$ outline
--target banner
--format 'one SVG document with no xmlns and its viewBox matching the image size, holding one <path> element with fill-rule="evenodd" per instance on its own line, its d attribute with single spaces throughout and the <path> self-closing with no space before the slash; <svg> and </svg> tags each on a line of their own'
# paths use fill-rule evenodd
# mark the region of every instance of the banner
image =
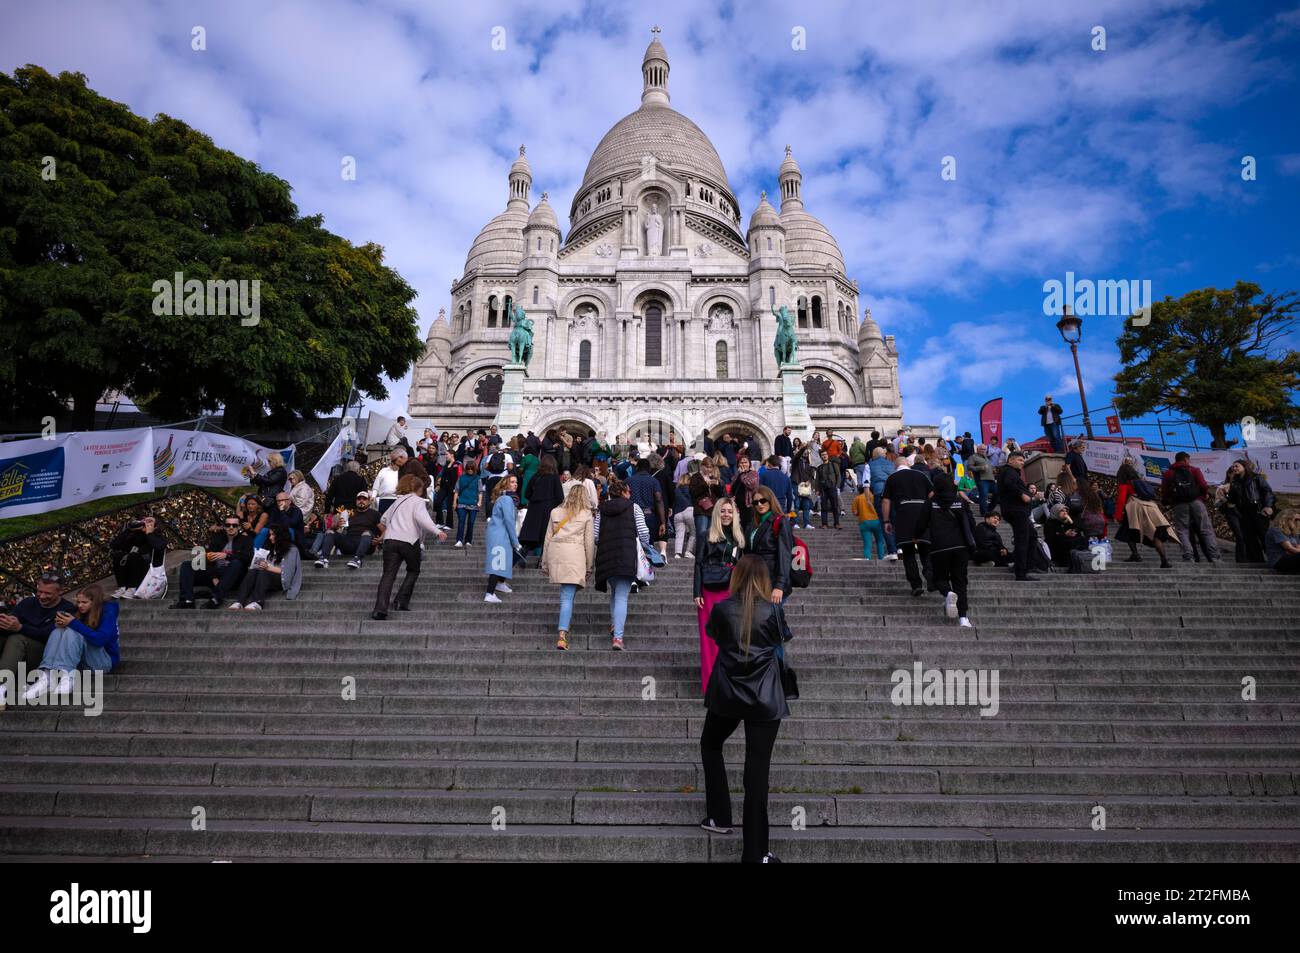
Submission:
<svg viewBox="0 0 1300 953">
<path fill-rule="evenodd" d="M 327 489 L 330 472 L 336 464 L 340 463 L 343 457 L 345 446 L 352 433 L 349 429 L 341 429 L 310 473 L 318 488 L 323 491 Z"/>
<path fill-rule="evenodd" d="M 1224 482 L 1227 470 L 1234 461 L 1243 457 L 1245 453 L 1230 451 L 1207 451 L 1205 452 L 1191 452 L 1189 461 L 1190 465 L 1199 469 L 1207 482 L 1211 487 Z"/>
<path fill-rule="evenodd" d="M 1090 471 L 1110 476 L 1116 475 L 1120 466 L 1127 459 L 1141 472 L 1145 470 L 1142 455 L 1144 451 L 1141 447 L 1110 441 L 1084 441 L 1083 458 Z"/>
<path fill-rule="evenodd" d="M 1001 444 L 1002 434 L 1002 397 L 987 401 L 981 408 L 980 413 L 981 443 L 991 447 Z"/>
<path fill-rule="evenodd" d="M 1257 463 L 1262 474 L 1268 481 L 1275 492 L 1290 493 L 1300 493 L 1300 444 L 1282 447 L 1255 447 L 1248 451 L 1249 458 Z"/>
<path fill-rule="evenodd" d="M 251 485 L 246 467 L 263 474 L 269 467 L 265 459 L 274 450 L 240 438 L 216 432 L 156 428 L 153 432 L 153 470 L 156 487 L 186 483 L 199 486 L 224 487 Z M 292 470 L 295 447 L 291 445 L 278 451 L 283 456 L 285 469 Z"/>
<path fill-rule="evenodd" d="M 396 421 L 396 417 L 390 418 L 372 411 L 366 418 L 366 445 L 371 446 L 385 443 L 389 430 Z M 406 414 L 406 435 L 411 448 L 416 449 L 418 441 L 423 438 L 425 429 L 430 428 L 440 435 L 441 431 L 436 427 L 432 419 L 412 417 Z"/>
<path fill-rule="evenodd" d="M 152 492 L 155 488 L 150 429 L 70 433 L 48 440 L 40 438 L 0 443 L 0 516 L 7 517 L 46 512 L 104 497 Z"/>
</svg>

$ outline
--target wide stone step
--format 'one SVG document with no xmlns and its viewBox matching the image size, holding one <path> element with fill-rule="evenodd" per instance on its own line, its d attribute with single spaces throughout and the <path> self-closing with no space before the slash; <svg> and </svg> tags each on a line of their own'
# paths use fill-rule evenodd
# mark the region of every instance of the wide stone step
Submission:
<svg viewBox="0 0 1300 953">
<path fill-rule="evenodd" d="M 16 854 L 92 854 L 106 856 L 256 857 L 281 856 L 332 858 L 353 857 L 417 860 L 646 861 L 737 861 L 742 843 L 737 835 L 711 835 L 685 826 L 507 825 L 503 830 L 462 825 L 276 821 L 209 821 L 206 830 L 195 831 L 187 818 L 37 818 L 0 816 L 0 851 Z M 877 862 L 953 860 L 969 862 L 1294 862 L 1300 858 L 1300 833 L 1289 831 L 1089 831 L 1003 830 L 985 833 L 961 828 L 867 828 L 810 826 L 804 830 L 773 829 L 772 850 L 789 862 Z"/>
</svg>

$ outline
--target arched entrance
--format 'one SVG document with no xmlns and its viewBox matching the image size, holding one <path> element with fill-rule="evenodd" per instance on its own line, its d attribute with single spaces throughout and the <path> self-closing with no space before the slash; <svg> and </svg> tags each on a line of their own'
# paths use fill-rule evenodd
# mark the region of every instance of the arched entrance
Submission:
<svg viewBox="0 0 1300 953">
<path fill-rule="evenodd" d="M 674 435 L 684 444 L 689 445 L 691 438 L 677 422 L 660 417 L 647 417 L 636 419 L 622 429 L 628 443 L 647 444 L 656 449 L 667 444 L 670 435 Z"/>
<path fill-rule="evenodd" d="M 738 439 L 739 443 L 749 442 L 749 458 L 756 464 L 772 452 L 772 445 L 765 432 L 754 424 L 741 419 L 730 419 L 708 425 L 709 436 L 715 445 L 721 440 L 723 434 L 731 434 L 734 440 Z"/>
</svg>

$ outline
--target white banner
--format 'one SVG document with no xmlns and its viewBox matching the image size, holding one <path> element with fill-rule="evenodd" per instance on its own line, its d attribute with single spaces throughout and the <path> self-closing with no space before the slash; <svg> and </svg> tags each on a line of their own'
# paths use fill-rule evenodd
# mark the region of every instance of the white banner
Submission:
<svg viewBox="0 0 1300 953">
<path fill-rule="evenodd" d="M 341 429 L 310 473 L 317 485 L 322 491 L 327 489 L 330 472 L 335 465 L 341 462 L 346 442 L 352 435 L 349 429 Z"/>
<path fill-rule="evenodd" d="M 1141 472 L 1145 469 L 1142 457 L 1144 452 L 1140 446 L 1131 446 L 1111 441 L 1085 441 L 1083 453 L 1084 460 L 1090 471 L 1110 476 L 1116 475 L 1121 464 L 1127 459 Z"/>
<path fill-rule="evenodd" d="M 151 492 L 155 489 L 151 431 L 145 429 L 69 433 L 50 440 L 40 438 L 0 443 L 0 518 L 46 512 L 104 497 Z"/>
<path fill-rule="evenodd" d="M 1267 479 L 1275 492 L 1290 493 L 1300 493 L 1300 444 L 1282 447 L 1254 447 L 1248 451 L 1248 456 L 1259 465 L 1260 471 Z"/>
<path fill-rule="evenodd" d="M 372 411 L 366 418 L 366 444 L 370 446 L 385 443 L 390 430 L 397 418 L 390 418 Z M 406 439 L 414 450 L 419 440 L 423 438 L 425 428 L 433 428 L 436 434 L 441 434 L 432 419 L 416 418 L 406 415 Z"/>
<path fill-rule="evenodd" d="M 1227 470 L 1232 463 L 1244 456 L 1244 452 L 1224 451 L 1190 452 L 1190 464 L 1200 470 L 1209 485 L 1213 487 L 1224 482 Z"/>
<path fill-rule="evenodd" d="M 157 487 L 186 483 L 199 486 L 222 487 L 250 485 L 249 469 L 264 474 L 269 468 L 266 459 L 271 449 L 234 436 L 213 432 L 156 428 L 153 432 L 153 471 Z M 278 451 L 283 457 L 286 470 L 293 470 L 294 444 Z"/>
</svg>

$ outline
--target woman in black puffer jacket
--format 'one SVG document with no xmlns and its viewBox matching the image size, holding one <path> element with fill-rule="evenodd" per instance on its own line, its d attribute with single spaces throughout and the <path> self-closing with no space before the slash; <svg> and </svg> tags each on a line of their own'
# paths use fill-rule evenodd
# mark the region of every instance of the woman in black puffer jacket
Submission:
<svg viewBox="0 0 1300 953">
<path fill-rule="evenodd" d="M 259 496 L 269 510 L 273 510 L 276 496 L 283 491 L 288 479 L 288 475 L 282 455 L 276 451 L 267 455 L 267 463 L 270 469 L 264 474 L 251 473 L 251 482 L 259 488 Z"/>
</svg>

